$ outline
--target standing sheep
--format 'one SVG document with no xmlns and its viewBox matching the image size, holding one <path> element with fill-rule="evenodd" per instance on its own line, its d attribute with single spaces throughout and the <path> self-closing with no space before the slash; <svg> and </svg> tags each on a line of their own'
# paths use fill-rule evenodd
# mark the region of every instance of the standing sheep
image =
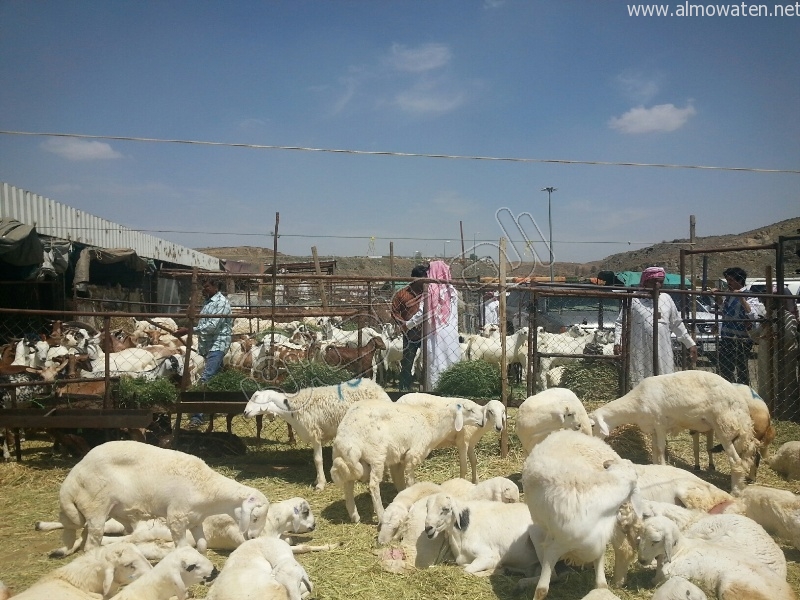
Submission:
<svg viewBox="0 0 800 600">
<path fill-rule="evenodd" d="M 123 543 L 112 547 L 98 548 L 86 553 L 67 564 L 44 576 L 31 587 L 13 597 L 19 600 L 84 600 L 102 593 L 102 598 L 109 598 L 119 590 L 120 586 L 129 583 L 147 573 L 153 568 L 134 544 Z"/>
<path fill-rule="evenodd" d="M 455 446 L 458 450 L 460 463 L 460 478 L 466 478 L 467 472 L 467 458 L 469 458 L 472 475 L 472 482 L 477 484 L 477 462 L 476 447 L 483 435 L 492 427 L 498 433 L 503 430 L 506 424 L 506 408 L 499 400 L 491 400 L 484 405 L 485 422 L 482 427 L 465 426 L 461 431 L 455 432 L 440 444 L 439 448 Z M 460 398 L 445 398 L 423 393 L 408 393 L 396 401 L 400 404 L 413 404 L 419 406 L 429 406 L 446 401 L 453 403 L 458 403 L 464 400 Z"/>
<path fill-rule="evenodd" d="M 155 517 L 165 517 L 176 547 L 187 546 L 187 530 L 192 530 L 199 552 L 205 552 L 207 546 L 201 522 L 208 516 L 225 513 L 235 518 L 243 535 L 247 538 L 257 537 L 264 528 L 269 502 L 263 493 L 217 473 L 198 457 L 133 441 L 111 441 L 94 448 L 71 469 L 61 486 L 59 493 L 60 514 L 59 519 L 63 526 L 63 546 L 50 554 L 58 558 L 73 553 L 80 547 L 82 540 L 76 535 L 79 530 L 86 527 L 85 551 L 101 545 L 105 522 L 110 515 L 130 528 L 132 523 Z"/>
<path fill-rule="evenodd" d="M 754 461 L 758 445 L 754 435 L 753 424 L 746 401 L 730 382 L 713 373 L 691 370 L 646 378 L 625 395 L 598 408 L 589 415 L 595 436 L 604 438 L 616 427 L 623 424 L 634 424 L 652 437 L 652 463 L 665 465 L 666 443 L 667 435 L 686 429 L 702 433 L 713 431 L 722 444 L 731 464 L 732 489 L 734 493 L 745 485 L 745 477 Z"/>
<path fill-rule="evenodd" d="M 526 455 L 551 432 L 561 429 L 572 429 L 588 435 L 592 435 L 592 429 L 586 410 L 574 392 L 565 388 L 551 388 L 527 398 L 518 408 L 515 424 L 517 436 L 520 440 Z"/>
<path fill-rule="evenodd" d="M 322 446 L 331 443 L 336 435 L 340 421 L 353 403 L 368 399 L 390 402 L 390 398 L 381 386 L 368 379 L 359 378 L 334 385 L 300 389 L 297 393 L 290 396 L 273 390 L 258 391 L 253 394 L 244 411 L 244 417 L 253 417 L 264 414 L 280 416 L 297 432 L 299 438 L 312 446 L 317 476 L 315 488 L 322 491 L 327 483 L 323 467 Z"/>
<path fill-rule="evenodd" d="M 331 479 L 343 489 L 348 514 L 353 522 L 361 521 L 353 498 L 355 481 L 368 481 L 376 518 L 380 522 L 383 515 L 380 487 L 385 468 L 389 468 L 396 487 L 401 489 L 414 483 L 413 470 L 443 441 L 466 426 L 484 427 L 484 409 L 473 401 L 465 400 L 456 404 L 447 403 L 433 408 L 368 400 L 353 404 L 343 418 L 333 443 L 333 465 L 331 469 Z"/>
<path fill-rule="evenodd" d="M 534 523 L 531 535 L 542 569 L 533 599 L 540 600 L 547 596 L 553 567 L 559 559 L 564 558 L 580 564 L 592 562 L 595 569 L 595 588 L 607 587 L 604 570 L 604 555 L 606 547 L 614 533 L 620 508 L 627 501 L 638 502 L 637 475 L 632 463 L 619 457 L 607 444 L 596 438 L 575 431 L 563 430 L 552 433 L 535 447 L 524 463 L 522 477 L 524 495 Z"/>
</svg>

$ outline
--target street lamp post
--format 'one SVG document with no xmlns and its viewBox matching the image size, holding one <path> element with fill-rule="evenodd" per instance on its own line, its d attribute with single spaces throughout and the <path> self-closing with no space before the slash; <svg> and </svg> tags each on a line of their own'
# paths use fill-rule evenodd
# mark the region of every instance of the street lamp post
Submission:
<svg viewBox="0 0 800 600">
<path fill-rule="evenodd" d="M 446 240 L 443 244 L 443 259 L 445 259 L 447 258 L 446 253 L 446 244 L 450 242 L 450 240 Z"/>
<path fill-rule="evenodd" d="M 477 241 L 476 243 L 477 235 L 481 232 L 474 232 L 473 241 L 473 249 L 472 253 L 475 258 L 477 259 Z"/>
<path fill-rule="evenodd" d="M 548 192 L 548 210 L 549 232 L 549 259 L 550 265 L 549 269 L 550 273 L 550 279 L 551 283 L 554 282 L 554 264 L 553 241 L 552 215 L 551 208 L 551 194 L 558 189 L 554 187 L 545 187 L 540 190 Z"/>
</svg>

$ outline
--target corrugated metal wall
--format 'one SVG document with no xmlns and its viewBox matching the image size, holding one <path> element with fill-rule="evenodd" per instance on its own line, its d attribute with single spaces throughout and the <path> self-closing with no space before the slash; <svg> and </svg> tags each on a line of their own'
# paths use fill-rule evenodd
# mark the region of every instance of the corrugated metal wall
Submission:
<svg viewBox="0 0 800 600">
<path fill-rule="evenodd" d="M 219 259 L 150 235 L 141 233 L 41 196 L 2 182 L 0 189 L 0 217 L 10 217 L 28 225 L 34 225 L 40 234 L 104 248 L 129 248 L 135 250 L 139 256 L 208 270 L 216 270 L 220 268 Z"/>
</svg>

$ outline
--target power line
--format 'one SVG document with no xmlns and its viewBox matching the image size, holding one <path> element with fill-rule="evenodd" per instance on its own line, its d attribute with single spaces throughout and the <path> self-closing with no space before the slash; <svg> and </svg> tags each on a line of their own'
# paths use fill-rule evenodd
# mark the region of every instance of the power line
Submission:
<svg viewBox="0 0 800 600">
<path fill-rule="evenodd" d="M 519 157 L 499 157 L 472 155 L 459 155 L 386 151 L 369 151 L 363 150 L 323 148 L 296 146 L 255 144 L 177 139 L 168 139 L 125 136 L 96 135 L 65 133 L 16 131 L 0 130 L 0 134 L 6 135 L 71 138 L 80 139 L 103 140 L 211 146 L 267 150 L 299 151 L 357 155 L 431 158 L 441 159 L 553 164 L 612 166 L 684 169 L 762 173 L 800 174 L 800 169 L 770 169 L 750 167 L 736 167 L 658 163 L 649 163 L 560 159 L 523 158 Z"/>
</svg>

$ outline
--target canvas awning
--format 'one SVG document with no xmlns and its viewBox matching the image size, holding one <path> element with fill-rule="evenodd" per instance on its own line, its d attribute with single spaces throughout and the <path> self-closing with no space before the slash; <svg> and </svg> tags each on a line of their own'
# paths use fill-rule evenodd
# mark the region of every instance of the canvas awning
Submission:
<svg viewBox="0 0 800 600">
<path fill-rule="evenodd" d="M 27 225 L 11 218 L 5 217 L 0 220 L 0 260 L 15 266 L 29 266 L 42 265 L 44 249 L 34 226 Z"/>
</svg>

